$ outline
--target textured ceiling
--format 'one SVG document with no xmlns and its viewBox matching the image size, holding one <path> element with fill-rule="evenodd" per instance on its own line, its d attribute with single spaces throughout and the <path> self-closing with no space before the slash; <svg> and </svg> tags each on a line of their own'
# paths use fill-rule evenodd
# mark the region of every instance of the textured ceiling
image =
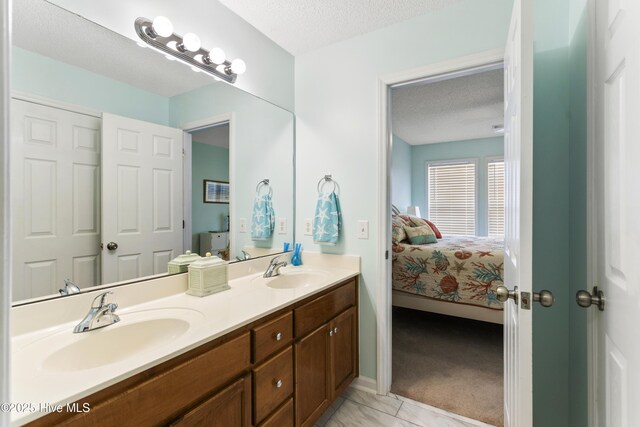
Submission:
<svg viewBox="0 0 640 427">
<path fill-rule="evenodd" d="M 163 55 L 148 48 L 142 48 L 129 39 L 43 0 L 19 0 L 13 2 L 13 44 L 17 46 L 90 71 L 103 75 L 163 96 L 172 96 L 214 83 L 213 78 L 201 73 L 196 73 L 183 64 L 167 60 Z"/>
<path fill-rule="evenodd" d="M 227 124 L 205 128 L 197 131 L 190 132 L 192 136 L 192 141 L 225 148 L 229 149 L 229 124 Z"/>
<path fill-rule="evenodd" d="M 392 25 L 405 20 L 437 10 L 460 1 L 459 0 L 262 0 L 218 0 L 293 55 L 297 55 L 329 45 L 336 42 Z"/>
<path fill-rule="evenodd" d="M 392 128 L 395 135 L 412 145 L 492 137 L 497 136 L 493 129 L 493 125 L 503 125 L 503 70 L 499 69 L 432 83 L 399 87 L 392 90 Z"/>
</svg>

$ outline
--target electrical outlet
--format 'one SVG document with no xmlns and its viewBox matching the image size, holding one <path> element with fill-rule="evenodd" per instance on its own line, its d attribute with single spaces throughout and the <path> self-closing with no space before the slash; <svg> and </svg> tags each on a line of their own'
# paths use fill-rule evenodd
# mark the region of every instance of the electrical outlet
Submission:
<svg viewBox="0 0 640 427">
<path fill-rule="evenodd" d="M 311 218 L 306 218 L 304 221 L 304 234 L 307 235 L 311 236 L 313 233 L 313 222 Z"/>
<path fill-rule="evenodd" d="M 279 218 L 278 221 L 278 233 L 281 234 L 286 234 L 287 232 L 287 222 L 286 218 Z"/>
<path fill-rule="evenodd" d="M 358 238 L 361 239 L 368 239 L 369 237 L 369 224 L 368 220 L 359 220 L 358 223 Z"/>
<path fill-rule="evenodd" d="M 242 233 L 246 233 L 247 231 L 247 222 L 246 218 L 240 218 L 239 221 L 239 232 Z"/>
</svg>

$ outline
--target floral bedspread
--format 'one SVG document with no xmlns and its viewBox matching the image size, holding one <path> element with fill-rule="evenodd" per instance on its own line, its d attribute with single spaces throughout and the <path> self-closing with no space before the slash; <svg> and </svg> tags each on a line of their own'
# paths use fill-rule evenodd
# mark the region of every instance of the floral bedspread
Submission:
<svg viewBox="0 0 640 427">
<path fill-rule="evenodd" d="M 504 246 L 502 240 L 484 237 L 462 236 L 445 236 L 436 243 L 423 245 L 413 245 L 403 242 L 393 246 L 392 285 L 394 289 L 423 296 L 434 299 L 479 306 L 502 311 L 502 304 L 496 298 L 496 288 L 503 284 Z"/>
</svg>

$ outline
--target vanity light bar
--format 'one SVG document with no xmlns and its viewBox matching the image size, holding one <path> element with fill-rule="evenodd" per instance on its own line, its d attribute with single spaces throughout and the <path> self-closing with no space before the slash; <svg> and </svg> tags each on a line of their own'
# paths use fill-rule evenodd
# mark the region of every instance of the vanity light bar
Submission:
<svg viewBox="0 0 640 427">
<path fill-rule="evenodd" d="M 152 21 L 146 18 L 140 17 L 136 19 L 134 24 L 136 32 L 141 39 L 150 46 L 191 66 L 196 71 L 203 71 L 229 83 L 234 83 L 239 74 L 243 74 L 246 69 L 245 63 L 240 59 L 236 59 L 230 62 L 224 58 L 224 52 L 218 48 L 208 51 L 200 46 L 200 40 L 193 32 L 181 36 L 173 32 L 173 27 L 169 19 L 159 16 Z"/>
</svg>

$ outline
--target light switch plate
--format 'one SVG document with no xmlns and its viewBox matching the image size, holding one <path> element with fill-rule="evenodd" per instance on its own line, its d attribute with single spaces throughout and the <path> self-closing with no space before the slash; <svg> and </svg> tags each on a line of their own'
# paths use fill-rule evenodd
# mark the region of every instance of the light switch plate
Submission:
<svg viewBox="0 0 640 427">
<path fill-rule="evenodd" d="M 304 221 L 304 234 L 307 235 L 311 236 L 313 233 L 313 226 L 312 219 L 310 218 L 306 218 Z"/>
<path fill-rule="evenodd" d="M 278 233 L 281 234 L 286 234 L 287 232 L 287 222 L 286 218 L 279 218 L 278 221 Z"/>
<path fill-rule="evenodd" d="M 369 237 L 369 221 L 367 220 L 359 220 L 358 223 L 358 238 L 361 239 L 368 239 Z"/>
<path fill-rule="evenodd" d="M 242 233 L 246 233 L 247 231 L 247 222 L 246 218 L 240 218 L 239 221 L 239 232 Z"/>
</svg>

